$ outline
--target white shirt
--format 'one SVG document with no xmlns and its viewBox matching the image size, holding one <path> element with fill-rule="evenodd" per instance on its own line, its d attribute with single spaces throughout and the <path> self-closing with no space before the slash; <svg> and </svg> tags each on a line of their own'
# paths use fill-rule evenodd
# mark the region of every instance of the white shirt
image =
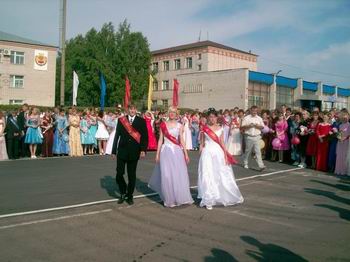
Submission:
<svg viewBox="0 0 350 262">
<path fill-rule="evenodd" d="M 248 126 L 251 124 L 259 125 L 260 126 L 265 126 L 261 117 L 257 115 L 253 117 L 252 115 L 248 115 L 243 118 L 242 125 L 243 127 Z M 257 136 L 261 135 L 261 129 L 254 127 L 247 127 L 244 132 L 246 135 L 251 136 Z"/>
<path fill-rule="evenodd" d="M 132 124 L 135 118 L 135 116 L 129 116 L 129 122 Z"/>
</svg>

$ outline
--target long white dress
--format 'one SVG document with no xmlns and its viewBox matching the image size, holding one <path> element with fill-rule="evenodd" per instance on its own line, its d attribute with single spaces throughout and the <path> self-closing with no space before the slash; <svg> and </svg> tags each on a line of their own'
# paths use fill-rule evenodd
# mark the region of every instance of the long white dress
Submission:
<svg viewBox="0 0 350 262">
<path fill-rule="evenodd" d="M 229 138 L 230 132 L 230 125 L 226 124 L 227 123 L 230 123 L 231 121 L 231 117 L 229 116 L 228 116 L 224 117 L 224 118 L 226 122 L 226 123 L 224 123 L 223 122 L 224 136 L 224 143 L 227 144 Z"/>
<path fill-rule="evenodd" d="M 199 173 L 198 182 L 198 198 L 201 199 L 200 207 L 207 206 L 222 205 L 227 206 L 242 203 L 244 200 L 238 187 L 235 181 L 233 170 L 231 165 L 226 165 L 224 153 L 221 147 L 206 134 L 205 135 L 205 145 L 200 156 L 198 172 Z M 221 128 L 215 132 L 219 138 L 224 130 Z"/>
<path fill-rule="evenodd" d="M 5 128 L 5 118 L 1 118 L 3 119 L 0 119 L 0 160 L 7 160 L 8 158 L 6 147 L 5 132 L 4 134 Z"/>
<path fill-rule="evenodd" d="M 111 155 L 112 153 L 113 146 L 116 130 L 116 129 L 118 122 L 118 118 L 117 118 L 113 121 L 115 122 L 115 126 L 109 136 L 106 147 L 106 155 Z"/>
<path fill-rule="evenodd" d="M 233 155 L 241 155 L 242 153 L 242 138 L 241 133 L 239 127 L 234 124 L 231 127 L 231 128 L 228 140 L 226 144 L 226 148 L 229 153 Z"/>
<path fill-rule="evenodd" d="M 192 134 L 191 130 L 189 126 L 190 123 L 187 117 L 184 117 L 183 121 L 184 125 L 184 139 L 185 145 L 187 150 L 191 150 L 193 149 L 192 140 Z"/>
</svg>

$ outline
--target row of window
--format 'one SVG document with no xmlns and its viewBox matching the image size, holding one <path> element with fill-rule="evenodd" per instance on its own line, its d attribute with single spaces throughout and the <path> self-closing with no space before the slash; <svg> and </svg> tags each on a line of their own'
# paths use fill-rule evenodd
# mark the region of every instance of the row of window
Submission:
<svg viewBox="0 0 350 262">
<path fill-rule="evenodd" d="M 164 100 L 160 100 L 162 101 L 162 105 L 167 108 L 169 105 L 169 103 L 167 99 L 162 99 Z M 154 107 L 158 106 L 158 101 L 156 100 L 152 100 L 152 106 Z"/>
<path fill-rule="evenodd" d="M 186 69 L 192 69 L 193 67 L 193 58 L 191 57 L 186 57 L 185 61 L 185 65 L 184 65 Z M 178 70 L 182 69 L 181 59 L 179 58 L 178 58 L 174 60 L 173 67 L 174 70 Z M 170 71 L 170 60 L 167 60 L 162 62 L 162 71 Z M 159 70 L 159 62 L 155 62 L 153 63 L 152 64 L 152 69 L 154 72 L 158 72 Z M 202 70 L 202 65 L 200 64 L 197 65 L 197 70 L 200 71 Z M 201 54 L 198 54 L 198 60 L 201 60 Z"/>
<path fill-rule="evenodd" d="M 10 80 L 9 87 L 12 88 L 23 88 L 24 86 L 24 76 L 22 75 L 10 75 Z M 0 80 L 1 78 L 1 73 L 0 75 Z"/>
<path fill-rule="evenodd" d="M 19 65 L 23 65 L 25 61 L 25 56 L 24 52 L 16 51 L 11 51 L 10 58 L 10 63 L 13 64 Z M 1 55 L 0 58 L 2 57 Z"/>
</svg>

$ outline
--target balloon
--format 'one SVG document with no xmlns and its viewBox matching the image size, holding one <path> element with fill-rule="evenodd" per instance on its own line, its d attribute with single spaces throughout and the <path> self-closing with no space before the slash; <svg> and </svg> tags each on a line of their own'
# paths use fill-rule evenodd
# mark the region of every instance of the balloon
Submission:
<svg viewBox="0 0 350 262">
<path fill-rule="evenodd" d="M 291 138 L 291 142 L 293 145 L 297 145 L 300 144 L 300 140 L 298 136 L 293 136 L 292 140 Z"/>
<path fill-rule="evenodd" d="M 262 133 L 265 134 L 269 133 L 270 130 L 268 126 L 265 125 L 262 130 Z"/>
<path fill-rule="evenodd" d="M 276 138 L 274 138 L 272 142 L 272 146 L 275 148 L 277 148 L 281 147 L 282 144 L 280 139 Z"/>
<path fill-rule="evenodd" d="M 260 149 L 264 149 L 265 148 L 265 144 L 264 140 L 260 139 L 259 143 Z"/>
</svg>

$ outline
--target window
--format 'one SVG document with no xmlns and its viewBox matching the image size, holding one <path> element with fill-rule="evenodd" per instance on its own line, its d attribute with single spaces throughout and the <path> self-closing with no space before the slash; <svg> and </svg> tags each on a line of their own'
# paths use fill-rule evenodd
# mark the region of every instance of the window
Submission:
<svg viewBox="0 0 350 262">
<path fill-rule="evenodd" d="M 158 91 L 158 81 L 154 81 L 153 84 L 153 91 Z"/>
<path fill-rule="evenodd" d="M 347 97 L 341 96 L 338 95 L 336 104 L 336 108 L 339 110 L 343 109 L 344 108 L 348 108 Z"/>
<path fill-rule="evenodd" d="M 175 70 L 177 70 L 181 69 L 181 60 L 180 59 L 176 59 L 174 60 L 175 66 Z"/>
<path fill-rule="evenodd" d="M 157 100 L 152 100 L 152 106 L 157 106 Z"/>
<path fill-rule="evenodd" d="M 189 84 L 185 85 L 183 89 L 183 93 L 202 93 L 203 91 L 203 85 L 201 84 Z"/>
<path fill-rule="evenodd" d="M 168 107 L 168 100 L 162 100 L 162 103 L 164 107 Z"/>
<path fill-rule="evenodd" d="M 169 65 L 170 65 L 169 61 L 163 61 L 163 70 L 165 71 L 169 71 Z"/>
<path fill-rule="evenodd" d="M 334 102 L 324 101 L 322 106 L 322 110 L 326 110 L 327 111 L 331 110 L 334 106 L 334 103 L 332 103 Z"/>
<path fill-rule="evenodd" d="M 200 63 L 198 66 L 198 71 L 201 71 L 202 69 L 202 65 Z"/>
<path fill-rule="evenodd" d="M 198 60 L 201 60 L 202 58 L 202 54 L 198 54 Z"/>
<path fill-rule="evenodd" d="M 11 64 L 24 64 L 24 52 L 12 51 L 11 50 L 11 55 L 10 60 Z"/>
<path fill-rule="evenodd" d="M 158 62 L 154 62 L 153 64 L 152 62 L 152 69 L 154 72 L 158 72 Z"/>
<path fill-rule="evenodd" d="M 192 57 L 187 57 L 186 60 L 186 68 L 191 69 L 192 67 Z"/>
<path fill-rule="evenodd" d="M 15 99 L 10 99 L 9 102 L 10 105 L 19 105 L 23 104 L 23 100 Z"/>
<path fill-rule="evenodd" d="M 253 82 L 249 82 L 248 87 L 248 107 L 255 105 L 263 109 L 268 109 L 269 107 L 269 94 L 270 88 L 268 85 L 261 83 Z"/>
<path fill-rule="evenodd" d="M 169 90 L 169 80 L 163 80 L 162 83 L 162 90 Z"/>
<path fill-rule="evenodd" d="M 23 88 L 24 84 L 24 76 L 16 75 L 10 75 L 10 87 L 15 88 Z"/>
<path fill-rule="evenodd" d="M 283 105 L 285 105 L 292 108 L 294 107 L 294 98 L 293 100 L 294 93 L 294 89 L 282 86 L 277 86 L 276 89 L 276 106 L 279 107 Z"/>
</svg>

